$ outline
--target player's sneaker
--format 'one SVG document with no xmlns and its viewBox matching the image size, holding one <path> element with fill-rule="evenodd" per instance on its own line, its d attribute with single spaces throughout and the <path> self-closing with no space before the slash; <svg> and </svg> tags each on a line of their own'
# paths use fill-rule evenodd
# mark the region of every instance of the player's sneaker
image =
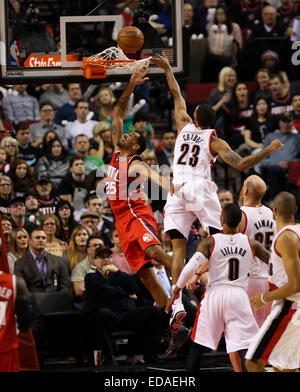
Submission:
<svg viewBox="0 0 300 392">
<path fill-rule="evenodd" d="M 191 331 L 187 328 L 183 326 L 181 326 L 178 331 L 177 333 L 172 333 L 172 335 L 169 346 L 167 349 L 165 354 L 167 358 L 169 358 L 175 355 L 178 350 L 179 350 L 189 337 Z"/>
<path fill-rule="evenodd" d="M 172 306 L 172 313 L 170 319 L 170 331 L 176 333 L 182 325 L 182 319 L 186 316 L 186 312 L 183 305 L 181 301 L 176 301 Z"/>
</svg>

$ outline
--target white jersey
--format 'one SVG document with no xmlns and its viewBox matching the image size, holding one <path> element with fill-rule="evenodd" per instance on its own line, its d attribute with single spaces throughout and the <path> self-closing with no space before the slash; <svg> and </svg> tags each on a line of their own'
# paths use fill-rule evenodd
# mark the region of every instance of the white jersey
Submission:
<svg viewBox="0 0 300 392">
<path fill-rule="evenodd" d="M 241 287 L 247 289 L 249 277 L 249 269 L 254 257 L 253 251 L 248 237 L 242 233 L 238 233 L 231 235 L 229 234 L 219 233 L 212 236 L 213 242 L 213 249 L 209 259 L 208 287 L 215 285 L 229 285 Z"/>
<path fill-rule="evenodd" d="M 288 225 L 281 229 L 276 235 L 273 241 L 271 250 L 271 254 L 269 264 L 269 281 L 274 289 L 279 288 L 286 284 L 288 281 L 288 277 L 285 270 L 284 265 L 282 258 L 276 251 L 276 241 L 282 232 L 289 230 L 293 232 L 298 235 L 299 240 L 300 238 L 300 227 L 299 223 L 294 225 Z M 287 298 L 288 300 L 295 301 L 300 301 L 300 291 L 299 293 L 294 294 Z"/>
<path fill-rule="evenodd" d="M 245 219 L 245 228 L 243 232 L 246 235 L 250 238 L 256 240 L 262 244 L 266 249 L 270 251 L 272 243 L 272 241 L 276 231 L 276 224 L 273 218 L 273 213 L 271 209 L 261 204 L 256 206 L 242 206 L 241 209 L 244 215 Z M 256 257 L 255 256 L 253 262 L 250 267 L 250 276 L 257 278 L 268 278 L 268 265 L 266 264 Z"/>
<path fill-rule="evenodd" d="M 204 130 L 197 128 L 194 124 L 190 123 L 183 127 L 177 137 L 174 149 L 173 172 L 173 184 L 175 185 L 190 181 L 194 182 L 196 180 L 207 180 L 211 181 L 211 166 L 216 160 L 217 156 L 213 154 L 210 148 L 212 136 L 216 136 L 215 130 L 211 129 L 204 129 Z"/>
</svg>

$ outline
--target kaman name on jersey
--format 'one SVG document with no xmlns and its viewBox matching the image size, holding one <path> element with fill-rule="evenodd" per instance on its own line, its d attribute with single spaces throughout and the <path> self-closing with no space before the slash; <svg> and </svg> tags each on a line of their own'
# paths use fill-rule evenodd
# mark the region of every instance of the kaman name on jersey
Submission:
<svg viewBox="0 0 300 392">
<path fill-rule="evenodd" d="M 273 227 L 274 221 L 268 220 L 261 220 L 256 222 L 255 221 L 254 225 L 257 230 L 261 229 L 262 228 L 268 228 L 273 229 Z"/>
</svg>

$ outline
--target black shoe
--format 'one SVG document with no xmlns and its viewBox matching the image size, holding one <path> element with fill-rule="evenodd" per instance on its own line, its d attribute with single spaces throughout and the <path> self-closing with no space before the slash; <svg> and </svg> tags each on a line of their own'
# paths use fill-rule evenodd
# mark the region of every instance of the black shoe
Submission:
<svg viewBox="0 0 300 392">
<path fill-rule="evenodd" d="M 187 340 L 189 338 L 190 334 L 191 331 L 187 328 L 183 326 L 181 326 L 179 330 L 176 334 L 172 332 L 172 337 L 168 348 L 165 354 L 167 358 L 173 357 Z"/>
<path fill-rule="evenodd" d="M 144 355 L 144 360 L 145 364 L 153 364 L 160 365 L 165 363 L 165 360 L 158 357 L 158 356 L 154 354 Z"/>
</svg>

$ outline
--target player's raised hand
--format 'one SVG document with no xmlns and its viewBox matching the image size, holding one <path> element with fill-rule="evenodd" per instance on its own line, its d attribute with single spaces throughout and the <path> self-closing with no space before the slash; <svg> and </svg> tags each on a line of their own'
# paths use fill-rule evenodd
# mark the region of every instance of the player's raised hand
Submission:
<svg viewBox="0 0 300 392">
<path fill-rule="evenodd" d="M 271 152 L 274 152 L 279 150 L 284 147 L 284 145 L 280 140 L 276 139 L 272 141 L 266 148 L 267 149 Z"/>
<path fill-rule="evenodd" d="M 149 69 L 147 66 L 147 68 L 140 70 L 136 70 L 132 75 L 130 79 L 130 83 L 134 84 L 135 86 L 140 85 L 144 83 L 149 80 L 149 77 L 145 76 L 149 73 Z"/>
<path fill-rule="evenodd" d="M 156 65 L 165 70 L 169 68 L 170 66 L 170 65 L 169 61 L 167 57 L 164 52 L 162 55 L 161 55 L 157 53 L 153 58 L 152 56 L 151 63 L 152 63 Z"/>
</svg>

